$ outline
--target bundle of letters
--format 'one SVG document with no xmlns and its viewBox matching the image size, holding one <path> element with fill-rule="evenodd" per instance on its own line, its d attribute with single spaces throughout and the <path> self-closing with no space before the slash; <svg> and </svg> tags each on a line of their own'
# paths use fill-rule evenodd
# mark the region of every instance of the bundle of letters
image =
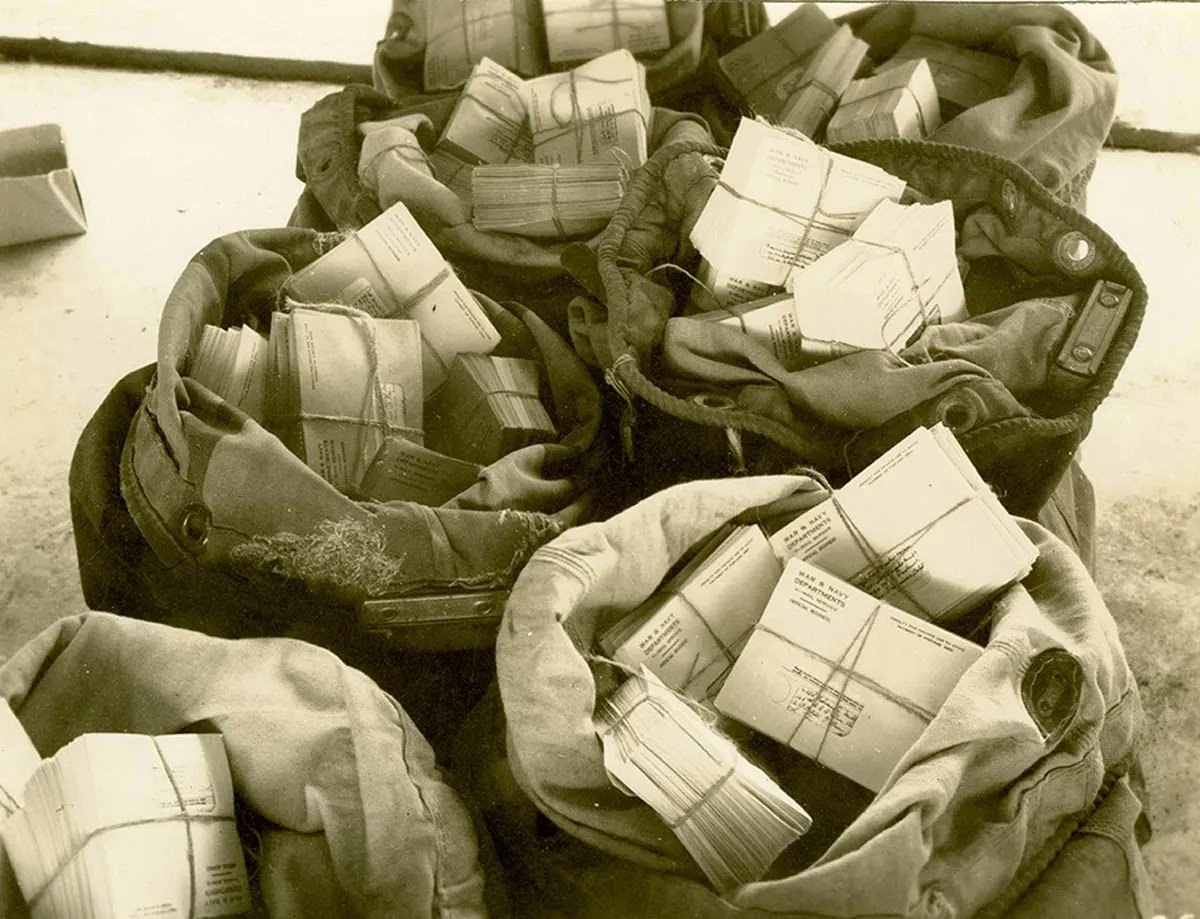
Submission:
<svg viewBox="0 0 1200 919">
<path fill-rule="evenodd" d="M 798 5 L 785 19 L 718 59 L 719 82 L 728 97 L 744 111 L 831 143 L 886 137 L 921 138 L 936 130 L 943 117 L 949 117 L 1004 93 L 1017 65 L 1012 59 L 914 35 L 890 58 L 871 68 L 867 45 L 854 35 L 849 25 L 837 25 L 810 2 Z"/>
<path fill-rule="evenodd" d="M 429 446 L 437 451 L 464 461 L 487 465 L 507 454 L 530 444 L 553 439 L 556 429 L 540 399 L 537 365 L 528 359 L 464 354 L 457 357 L 446 385 L 437 398 L 432 414 L 439 423 L 430 427 Z"/>
<path fill-rule="evenodd" d="M 901 350 L 930 324 L 962 321 L 968 316 L 957 258 L 953 209 L 949 203 L 898 205 L 905 183 L 875 167 L 823 149 L 801 135 L 744 119 L 713 193 L 692 230 L 691 240 L 703 257 L 692 303 L 702 311 L 696 319 L 733 325 L 771 349 L 787 369 L 797 369 L 804 363 L 862 349 Z M 779 295 L 781 286 L 789 287 L 791 295 Z"/>
<path fill-rule="evenodd" d="M 645 603 L 620 618 L 598 636 L 599 650 L 623 666 L 646 669 L 692 705 L 709 707 L 787 745 L 876 792 L 983 649 L 949 629 L 972 626 L 967 613 L 985 614 L 984 602 L 1026 575 L 1036 559 L 1036 549 L 992 494 L 947 428 L 918 428 L 830 497 L 768 536 L 755 524 L 730 526 L 703 545 L 695 558 Z"/>
<path fill-rule="evenodd" d="M 617 164 L 591 163 L 565 166 L 527 165 L 479 166 L 474 169 L 472 179 L 473 221 L 476 229 L 511 233 L 524 236 L 568 238 L 591 234 L 603 228 L 616 210 L 624 194 L 627 175 L 625 168 Z"/>
<path fill-rule="evenodd" d="M 625 49 L 634 54 L 662 52 L 670 47 L 671 39 L 665 0 L 540 0 L 547 42 L 548 59 L 551 64 L 586 61 L 615 50 Z"/>
<path fill-rule="evenodd" d="M 898 201 L 906 183 L 873 165 L 826 150 L 799 133 L 754 120 L 742 119 L 722 168 L 718 182 L 691 231 L 690 240 L 702 257 L 699 275 L 703 287 L 716 298 L 707 308 L 761 298 L 786 286 L 795 272 L 847 240 L 882 200 Z"/>
<path fill-rule="evenodd" d="M 617 50 L 601 56 L 567 72 L 550 74 L 526 81 L 524 89 L 527 112 L 533 137 L 534 159 L 537 163 L 566 165 L 580 163 L 617 162 L 632 170 L 646 162 L 651 106 L 647 89 L 645 67 L 626 50 Z"/>
<path fill-rule="evenodd" d="M 484 164 L 529 163 L 533 162 L 533 143 L 529 128 L 524 93 L 524 80 L 489 58 L 484 58 L 474 68 L 431 156 L 431 161 L 437 178 L 467 202 L 471 202 L 472 188 L 471 174 L 473 167 Z"/>
<path fill-rule="evenodd" d="M 603 226 L 621 200 L 628 171 L 645 162 L 651 108 L 646 88 L 644 66 L 627 51 L 621 50 L 603 55 L 573 70 L 525 81 L 488 58 L 475 66 L 430 158 L 436 178 L 473 206 L 477 228 L 538 237 L 570 237 L 592 232 Z"/>
<path fill-rule="evenodd" d="M 601 704 L 596 721 L 603 748 L 605 769 L 616 786 L 646 802 L 674 833 L 720 892 L 759 879 L 784 849 L 810 828 L 812 818 L 765 773 L 745 758 L 731 740 L 721 735 L 684 699 L 671 691 L 644 667 Z"/>
<path fill-rule="evenodd" d="M 395 206 L 290 279 L 286 288 L 292 309 L 272 314 L 269 339 L 252 329 L 226 330 L 206 326 L 189 366 L 189 375 L 232 401 L 274 432 L 291 451 L 341 491 L 379 500 L 407 500 L 438 506 L 471 485 L 483 466 L 527 444 L 555 438 L 557 429 L 542 403 L 537 365 L 525 359 L 488 357 L 501 340 L 486 312 L 452 271 L 402 203 Z M 257 403 L 240 397 L 245 391 L 262 393 Z"/>
<path fill-rule="evenodd" d="M 192 362 L 191 377 L 252 417 L 261 421 L 264 417 L 268 369 L 268 340 L 256 330 L 244 325 L 236 329 L 226 329 L 216 326 L 208 325 L 203 328 L 201 339 Z"/>
<path fill-rule="evenodd" d="M 426 91 L 448 90 L 462 85 L 476 64 L 486 57 L 506 68 L 527 76 L 537 75 L 542 70 L 536 0 L 427 0 L 422 5 L 425 15 L 424 83 Z"/>
<path fill-rule="evenodd" d="M 826 127 L 825 138 L 827 143 L 840 143 L 860 140 L 890 138 L 920 139 L 926 136 L 942 124 L 937 91 L 929 62 L 922 57 L 880 71 L 871 77 L 852 82 L 844 94 L 836 111 Z"/>
<path fill-rule="evenodd" d="M 228 916 L 245 914 L 250 908 L 250 891 L 234 813 L 234 793 L 223 741 L 219 734 L 150 736 L 131 734 L 83 734 L 43 762 L 34 762 L 15 811 L 0 824 L 0 833 L 13 873 L 35 919 L 136 919 L 147 916 Z M 21 726 L 4 723 L 13 716 L 0 711 L 0 750 L 8 748 Z M 6 775 L 0 774 L 7 797 L 11 794 Z M 20 769 L 30 770 L 28 750 Z"/>
<path fill-rule="evenodd" d="M 462 85 L 477 64 L 487 57 L 500 66 L 526 77 L 539 76 L 551 66 L 588 61 L 619 49 L 635 55 L 654 55 L 670 49 L 672 40 L 666 0 L 424 0 L 424 82 L 426 91 L 448 90 Z"/>
</svg>

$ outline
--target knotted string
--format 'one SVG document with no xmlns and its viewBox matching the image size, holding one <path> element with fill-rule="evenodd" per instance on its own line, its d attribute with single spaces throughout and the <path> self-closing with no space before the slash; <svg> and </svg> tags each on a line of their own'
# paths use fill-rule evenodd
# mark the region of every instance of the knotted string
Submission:
<svg viewBox="0 0 1200 919">
<path fill-rule="evenodd" d="M 732 667 L 736 660 L 736 656 L 731 649 L 720 637 L 712 626 L 701 612 L 690 599 L 680 590 L 676 588 L 670 588 L 662 592 L 665 597 L 676 597 L 688 611 L 702 626 L 727 662 L 727 666 L 722 672 L 727 672 Z M 699 651 L 694 656 L 680 690 L 686 692 L 699 674 L 698 672 L 708 665 L 711 661 L 701 666 Z"/>
<path fill-rule="evenodd" d="M 836 697 L 831 706 L 821 739 L 812 758 L 819 764 L 829 736 L 835 726 L 850 680 L 854 680 L 911 714 L 927 723 L 933 720 L 935 713 L 929 711 L 857 671 L 859 661 L 880 614 L 886 606 L 883 601 L 878 601 L 859 627 L 842 653 L 835 659 L 828 658 L 761 623 L 756 626 L 756 630 L 772 636 L 792 647 L 814 657 L 831 668 L 829 674 L 812 694 L 799 719 L 785 742 L 791 746 L 802 728 L 824 702 L 826 691 L 831 689 L 834 679 L 842 673 L 846 679 L 840 689 L 834 690 Z M 852 659 L 847 664 L 846 659 L 852 655 Z"/>
<path fill-rule="evenodd" d="M 27 899 L 31 914 L 36 914 L 36 905 L 56 881 L 94 838 L 111 832 L 134 827 L 181 821 L 185 824 L 186 854 L 189 875 L 187 919 L 195 919 L 196 913 L 195 889 L 196 883 L 195 846 L 191 827 L 193 823 L 207 823 L 236 822 L 233 815 L 188 814 L 181 790 L 157 738 L 150 737 L 175 797 L 180 813 L 121 822 L 95 828 L 85 835 L 76 849 L 55 868 L 41 888 Z"/>
<path fill-rule="evenodd" d="M 350 477 L 356 482 L 367 462 L 366 451 L 368 430 L 372 428 L 382 429 L 384 438 L 400 433 L 413 435 L 419 443 L 423 436 L 423 429 L 408 425 L 393 423 L 388 412 L 386 394 L 379 372 L 379 359 L 374 318 L 363 310 L 337 303 L 303 304 L 288 299 L 284 305 L 290 310 L 300 309 L 343 316 L 352 320 L 362 333 L 366 345 L 368 362 L 368 381 L 362 406 L 357 416 L 308 412 L 298 407 L 291 417 L 298 421 L 314 420 L 353 424 L 359 428 L 359 442 L 356 449 L 357 464 Z M 423 348 L 424 353 L 437 354 L 430 348 Z M 371 410 L 373 401 L 377 405 L 378 413 Z"/>
<path fill-rule="evenodd" d="M 851 235 L 833 224 L 818 223 L 818 217 L 830 219 L 853 219 L 859 216 L 858 212 L 836 213 L 823 211 L 822 204 L 830 182 L 834 165 L 833 159 L 827 156 L 818 192 L 817 199 L 810 214 L 803 216 L 745 195 L 719 178 L 716 185 L 737 200 L 762 208 L 803 226 L 803 230 L 795 254 L 790 261 L 793 267 L 802 264 L 800 260 L 815 227 L 842 235 L 847 238 Z"/>
<path fill-rule="evenodd" d="M 522 134 L 527 123 L 524 117 L 518 120 L 469 90 L 470 83 L 462 93 L 460 99 L 470 101 L 501 122 L 509 131 L 501 135 L 504 142 L 497 144 L 496 132 L 489 132 L 488 141 L 505 151 L 505 163 L 516 159 L 521 162 L 532 160 L 532 134 Z M 522 149 L 522 140 L 528 141 L 528 149 Z M 473 165 L 481 164 L 485 161 L 475 155 L 479 162 Z"/>
<path fill-rule="evenodd" d="M 850 517 L 835 492 L 829 500 L 858 548 L 867 560 L 865 566 L 844 579 L 853 584 L 871 572 L 884 566 L 888 558 L 903 548 L 914 546 L 940 523 L 964 507 L 982 499 L 982 495 L 975 493 L 959 500 L 913 533 L 885 551 L 879 552 L 870 544 L 861 530 Z M 896 583 L 888 592 L 898 592 L 928 621 L 937 621 L 931 613 L 907 591 L 902 583 Z"/>
<path fill-rule="evenodd" d="M 584 116 L 578 97 L 578 80 L 604 85 L 617 86 L 635 82 L 629 78 L 605 78 L 580 74 L 575 70 L 571 70 L 565 83 L 559 82 L 551 92 L 548 106 L 551 118 L 560 127 L 534 132 L 534 147 L 574 134 L 576 162 L 582 161 L 587 129 L 593 124 L 610 120 L 614 122 L 628 114 L 637 115 L 647 137 L 650 131 L 646 113 L 636 106 L 626 109 L 609 112 L 604 110 L 589 118 Z M 565 86 L 570 94 L 570 117 L 565 121 L 560 119 L 554 109 L 553 96 Z"/>
</svg>

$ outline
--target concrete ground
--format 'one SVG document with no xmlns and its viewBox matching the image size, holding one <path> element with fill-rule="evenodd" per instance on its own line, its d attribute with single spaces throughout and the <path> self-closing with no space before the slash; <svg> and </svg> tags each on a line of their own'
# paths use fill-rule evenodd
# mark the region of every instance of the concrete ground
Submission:
<svg viewBox="0 0 1200 919">
<path fill-rule="evenodd" d="M 67 503 L 67 468 L 78 433 L 108 388 L 124 373 L 153 360 L 158 315 L 167 292 L 188 258 L 212 238 L 230 230 L 283 224 L 300 189 L 293 172 L 298 114 L 334 88 L 311 84 L 266 84 L 212 77 L 83 70 L 0 62 L 0 128 L 53 120 L 63 126 L 90 220 L 88 235 L 0 251 L 0 524 L 0 660 L 55 618 L 82 610 Z M 1096 484 L 1100 505 L 1100 584 L 1118 622 L 1151 719 L 1146 746 L 1156 836 L 1148 851 L 1161 914 L 1169 918 L 1200 911 L 1200 816 L 1195 779 L 1200 723 L 1200 641 L 1190 605 L 1200 591 L 1200 326 L 1190 279 L 1200 236 L 1200 156 L 1104 152 L 1089 193 L 1089 214 L 1125 248 L 1150 285 L 1151 306 L 1137 347 L 1085 446 L 1085 466 Z M 1189 84 L 1183 36 L 1200 25 L 1200 11 L 1153 6 L 1156 18 L 1135 21 L 1117 8 L 1081 7 L 1079 13 L 1112 49 L 1122 71 L 1134 62 L 1132 89 L 1121 109 L 1161 127 L 1200 128 L 1200 102 L 1167 88 Z"/>
</svg>

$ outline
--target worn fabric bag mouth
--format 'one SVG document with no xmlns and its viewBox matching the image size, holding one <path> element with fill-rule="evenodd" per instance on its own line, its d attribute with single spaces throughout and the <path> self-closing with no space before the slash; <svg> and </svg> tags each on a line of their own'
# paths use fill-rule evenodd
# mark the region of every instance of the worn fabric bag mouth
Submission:
<svg viewBox="0 0 1200 919">
<path fill-rule="evenodd" d="M 520 878 L 531 915 L 857 916 L 1006 914 L 1096 807 L 1124 822 L 1106 849 L 1129 880 L 1123 900 L 1145 906 L 1146 879 L 1132 831 L 1139 806 L 1124 775 L 1144 724 L 1137 691 L 1112 620 L 1095 587 L 1070 549 L 1034 523 L 1021 524 L 1041 555 L 1031 575 L 996 598 L 985 649 L 876 796 L 769 740 L 750 741 L 751 753 L 814 818 L 814 827 L 775 864 L 766 878 L 717 897 L 664 823 L 645 805 L 621 792 L 607 777 L 593 715 L 597 703 L 625 677 L 592 651 L 592 640 L 604 625 L 644 600 L 687 552 L 725 522 L 765 520 L 784 502 L 816 505 L 829 495 L 819 481 L 800 475 L 691 482 L 667 490 L 604 522 L 575 527 L 535 553 L 514 587 L 497 642 L 498 698 L 483 703 L 459 735 L 473 790 L 514 878 Z"/>
<path fill-rule="evenodd" d="M 145 387 L 144 398 L 115 398 L 97 414 L 78 447 L 71 480 L 85 593 L 94 606 L 188 617 L 233 635 L 275 629 L 315 602 L 350 612 L 363 599 L 385 595 L 506 588 L 530 551 L 587 514 L 592 442 L 600 425 L 601 406 L 597 389 L 572 349 L 526 308 L 478 298 L 502 336 L 496 354 L 531 358 L 539 367 L 560 434 L 553 441 L 524 447 L 485 467 L 473 484 L 442 507 L 354 500 L 325 481 L 260 424 L 186 376 L 188 359 L 205 324 L 266 328 L 289 277 L 341 240 L 341 235 L 293 229 L 239 232 L 214 241 L 190 262 L 167 301 L 161 323 L 158 367 L 141 372 L 130 387 Z M 92 563 L 98 547 L 128 514 L 134 526 L 118 528 L 131 540 L 119 566 L 133 582 L 101 574 Z"/>
<path fill-rule="evenodd" d="M 302 115 L 298 140 L 297 177 L 306 185 L 288 223 L 322 231 L 359 229 L 380 215 L 383 209 L 374 192 L 364 186 L 359 174 L 359 159 L 363 144 L 358 125 L 397 118 L 410 125 L 415 140 L 429 153 L 457 106 L 461 93 L 421 94 L 392 99 L 365 86 L 351 85 L 324 98 Z M 516 300 L 533 310 L 560 332 L 566 327 L 561 318 L 567 302 L 577 289 L 562 264 L 562 254 L 568 245 L 565 241 L 531 239 L 497 231 L 477 230 L 470 219 L 470 210 L 448 186 L 414 170 L 411 179 L 397 193 L 441 252 L 452 263 L 468 286 L 500 301 Z M 648 139 L 649 150 L 683 139 L 709 139 L 708 128 L 700 117 L 655 107 L 652 114 Z"/>
<path fill-rule="evenodd" d="M 947 423 L 1012 511 L 1033 517 L 1054 488 L 1133 345 L 1147 301 L 1146 287 L 1126 255 L 1101 228 L 1056 198 L 1021 167 L 991 153 L 927 142 L 887 140 L 858 142 L 831 149 L 882 168 L 906 181 L 909 201 L 951 201 L 970 320 L 959 326 L 929 326 L 926 337 L 904 352 L 857 351 L 790 373 L 732 328 L 700 335 L 683 315 L 698 256 L 687 237 L 716 183 L 723 148 L 703 143 L 680 143 L 656 152 L 635 178 L 620 208 L 595 246 L 576 244 L 564 256 L 564 263 L 592 295 L 572 305 L 575 348 L 600 363 L 616 392 L 626 403 L 626 428 L 652 427 L 664 416 L 689 425 L 732 429 L 782 448 L 782 457 L 811 465 L 840 482 L 920 424 Z M 1054 372 L 1101 281 L 1128 291 L 1128 307 L 1104 350 L 1097 349 L 1090 372 L 1060 391 Z M 734 404 L 720 409 L 691 397 L 706 388 Z M 783 468 L 778 449 L 768 458 L 750 471 L 771 472 Z M 636 423 L 640 406 L 649 408 L 645 424 Z"/>
</svg>

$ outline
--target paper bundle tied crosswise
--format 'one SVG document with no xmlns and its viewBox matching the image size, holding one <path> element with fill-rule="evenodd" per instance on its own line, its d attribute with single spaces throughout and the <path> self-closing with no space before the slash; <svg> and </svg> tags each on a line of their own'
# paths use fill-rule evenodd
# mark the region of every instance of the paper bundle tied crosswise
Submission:
<svg viewBox="0 0 1200 919">
<path fill-rule="evenodd" d="M 856 37 L 848 25 L 841 25 L 815 54 L 801 77 L 799 85 L 784 105 L 778 116 L 780 123 L 813 138 L 819 138 L 826 123 L 866 57 L 868 45 Z"/>
<path fill-rule="evenodd" d="M 424 392 L 427 398 L 440 388 L 455 357 L 461 353 L 489 353 L 499 342 L 501 337 L 473 295 L 469 292 L 404 205 L 398 202 L 342 243 L 291 277 L 286 287 L 287 295 L 302 303 L 340 303 L 358 308 L 375 317 L 412 319 L 419 323 L 423 347 Z"/>
<path fill-rule="evenodd" d="M 929 64 L 944 118 L 949 119 L 965 110 L 1002 95 L 1006 92 L 1017 68 L 1017 63 L 1011 58 L 966 48 L 915 34 L 906 41 L 896 53 L 876 69 L 881 72 L 916 59 L 926 59 Z"/>
<path fill-rule="evenodd" d="M 425 12 L 426 43 L 424 57 L 424 85 L 427 92 L 457 88 L 467 80 L 474 66 L 487 57 L 501 66 L 526 76 L 533 76 L 540 72 L 540 43 L 536 19 L 536 0 L 428 0 L 421 5 Z"/>
<path fill-rule="evenodd" d="M 919 58 L 879 72 L 869 78 L 853 81 L 843 95 L 836 111 L 826 127 L 825 138 L 829 144 L 862 140 L 891 138 L 922 139 L 941 126 L 941 116 L 937 93 L 928 61 Z"/>
<path fill-rule="evenodd" d="M 627 173 L 624 167 L 616 164 L 592 163 L 562 166 L 508 164 L 500 166 L 476 166 L 472 174 L 473 223 L 478 230 L 505 232 L 535 238 L 567 238 L 587 235 L 601 230 L 608 223 L 624 195 Z"/>
<path fill-rule="evenodd" d="M 606 54 L 567 72 L 550 74 L 525 82 L 526 107 L 533 136 L 535 162 L 545 164 L 618 163 L 632 169 L 646 162 L 651 110 L 644 66 L 625 49 Z"/>
<path fill-rule="evenodd" d="M 356 488 L 386 437 L 399 435 L 418 441 L 422 440 L 423 407 L 420 330 L 413 320 L 378 320 L 349 308 L 343 312 L 297 308 L 290 314 L 274 313 L 271 332 L 273 403 L 273 426 L 287 447 L 335 487 L 345 491 Z"/>
<path fill-rule="evenodd" d="M 24 788 L 41 763 L 41 758 L 20 722 L 5 699 L 0 698 L 0 825 L 24 805 Z"/>
<path fill-rule="evenodd" d="M 930 205 L 899 205 L 886 200 L 878 204 L 849 239 L 792 276 L 792 289 L 798 325 L 806 341 L 864 349 L 901 350 L 928 325 L 946 322 L 958 322 L 967 319 L 964 290 L 958 268 L 953 207 L 947 200 Z"/>
<path fill-rule="evenodd" d="M 758 116 L 774 120 L 799 85 L 811 56 L 834 34 L 838 27 L 815 3 L 800 3 L 782 20 L 719 58 L 717 65 L 722 88 L 732 101 Z"/>
<path fill-rule="evenodd" d="M 94 917 L 98 919 L 136 919 L 147 916 L 212 917 L 244 914 L 250 907 L 250 892 L 234 814 L 234 792 L 221 734 L 150 736 L 128 734 L 85 734 L 70 742 L 39 767 L 26 786 L 24 807 L 0 827 L 0 832 L 19 885 L 35 919 Z"/>
<path fill-rule="evenodd" d="M 189 376 L 260 423 L 265 421 L 269 350 L 267 338 L 255 330 L 244 325 L 235 329 L 226 329 L 212 325 L 205 325 L 197 349 L 189 364 Z"/>
<path fill-rule="evenodd" d="M 431 156 L 431 161 L 438 179 L 467 201 L 471 201 L 471 168 L 481 164 L 526 163 L 533 161 L 533 145 L 525 105 L 524 80 L 490 59 L 485 57 L 474 68 Z"/>
<path fill-rule="evenodd" d="M 405 501 L 433 507 L 442 505 L 474 484 L 483 468 L 478 464 L 461 461 L 437 452 L 409 439 L 398 437 L 390 437 L 385 439 L 368 468 L 359 489 L 365 497 L 380 501 Z"/>
<path fill-rule="evenodd" d="M 557 434 L 556 427 L 541 401 L 537 365 L 528 359 L 463 354 L 455 361 L 449 378 L 432 409 L 427 444 L 431 449 L 460 460 L 485 466 L 513 451 L 531 444 L 552 440 Z"/>
<path fill-rule="evenodd" d="M 784 286 L 797 268 L 808 264 L 846 240 L 882 200 L 898 201 L 906 183 L 876 166 L 828 151 L 802 135 L 755 120 L 742 119 L 717 183 L 689 236 L 702 258 L 699 277 L 723 307 L 765 296 Z"/>
<path fill-rule="evenodd" d="M 822 503 L 773 534 L 770 542 L 781 559 L 800 558 L 917 617 L 948 624 L 1028 573 L 1037 556 L 1037 550 L 982 479 L 951 432 L 940 423 L 932 428 L 918 428 Z"/>
<path fill-rule="evenodd" d="M 650 599 L 604 631 L 598 640 L 605 654 L 630 667 L 645 665 L 667 685 L 701 702 L 712 699 L 762 611 L 782 568 L 767 538 L 757 526 L 746 525 L 721 534 L 701 550 L 699 556 Z"/>
<path fill-rule="evenodd" d="M 758 880 L 788 845 L 811 828 L 811 818 L 773 779 L 746 759 L 729 739 L 717 733 L 687 701 L 670 690 L 644 667 L 603 703 L 595 718 L 608 776 L 618 788 L 641 799 L 667 824 L 719 892 Z"/>
<path fill-rule="evenodd" d="M 636 55 L 665 51 L 670 47 L 671 39 L 665 0 L 540 0 L 546 35 L 549 61 L 553 64 L 587 61 L 618 49 L 625 49 Z"/>
<path fill-rule="evenodd" d="M 765 611 L 716 700 L 717 710 L 787 745 L 874 792 L 881 790 L 895 767 L 937 713 L 961 677 L 982 654 L 982 648 L 943 629 L 894 608 L 798 558 L 789 561 Z"/>
</svg>

